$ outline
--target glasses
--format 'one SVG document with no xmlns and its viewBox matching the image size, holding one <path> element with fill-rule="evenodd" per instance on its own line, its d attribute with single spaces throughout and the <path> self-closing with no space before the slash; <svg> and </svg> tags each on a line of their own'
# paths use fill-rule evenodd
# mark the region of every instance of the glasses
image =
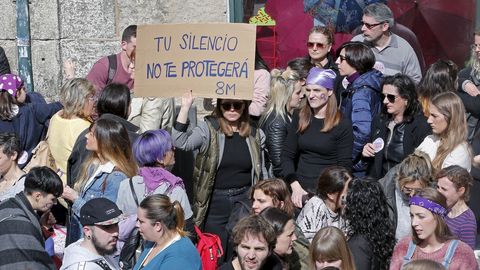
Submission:
<svg viewBox="0 0 480 270">
<path fill-rule="evenodd" d="M 371 29 L 377 26 L 381 25 L 385 23 L 385 21 L 373 24 L 366 23 L 362 21 L 361 20 L 361 24 L 364 25 L 367 29 Z"/>
<path fill-rule="evenodd" d="M 339 61 L 342 62 L 346 60 L 346 56 L 340 55 L 337 57 L 341 60 Z"/>
<path fill-rule="evenodd" d="M 381 97 L 382 101 L 386 98 L 387 98 L 388 102 L 393 103 L 395 103 L 395 101 L 397 97 L 396 95 L 390 94 L 385 94 L 381 93 Z"/>
<path fill-rule="evenodd" d="M 242 102 L 225 102 L 220 104 L 223 110 L 228 111 L 232 109 L 237 110 L 237 111 L 243 108 L 244 103 Z"/>
<path fill-rule="evenodd" d="M 414 196 L 416 192 L 417 193 L 420 189 L 421 191 L 421 188 L 413 188 L 403 187 L 401 190 L 403 193 L 410 197 Z"/>
<path fill-rule="evenodd" d="M 470 48 L 473 50 L 478 49 L 480 49 L 480 44 L 473 44 L 471 46 L 470 44 Z"/>
<path fill-rule="evenodd" d="M 307 47 L 310 48 L 314 48 L 315 46 L 319 49 L 323 49 L 327 47 L 327 44 L 320 43 L 314 42 L 307 42 Z"/>
</svg>

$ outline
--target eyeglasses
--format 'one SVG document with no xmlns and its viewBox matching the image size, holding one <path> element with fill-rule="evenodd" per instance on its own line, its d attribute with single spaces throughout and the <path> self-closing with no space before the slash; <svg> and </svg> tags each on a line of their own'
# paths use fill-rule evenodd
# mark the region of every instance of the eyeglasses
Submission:
<svg viewBox="0 0 480 270">
<path fill-rule="evenodd" d="M 346 60 L 346 56 L 340 55 L 337 57 L 341 60 L 339 61 L 342 62 Z"/>
<path fill-rule="evenodd" d="M 239 110 L 243 108 L 244 104 L 243 102 L 225 102 L 220 104 L 223 110 L 228 111 L 232 109 L 233 106 L 233 109 L 238 111 Z"/>
<path fill-rule="evenodd" d="M 480 44 L 473 44 L 471 46 L 470 44 L 470 48 L 473 50 L 478 49 L 480 49 Z"/>
<path fill-rule="evenodd" d="M 397 97 L 396 95 L 390 94 L 385 94 L 381 93 L 381 98 L 382 102 L 386 97 L 388 101 L 388 102 L 393 103 L 395 103 L 395 101 Z"/>
<path fill-rule="evenodd" d="M 403 193 L 410 197 L 414 196 L 416 192 L 417 193 L 420 189 L 421 191 L 421 188 L 413 188 L 403 187 L 401 190 Z"/>
<path fill-rule="evenodd" d="M 367 29 L 371 29 L 377 26 L 381 25 L 385 23 L 385 21 L 373 24 L 366 23 L 362 21 L 361 20 L 361 24 L 364 25 Z"/>
<path fill-rule="evenodd" d="M 327 44 L 320 43 L 314 42 L 307 42 L 307 47 L 310 48 L 314 48 L 315 46 L 319 49 L 323 49 L 327 47 Z"/>
</svg>

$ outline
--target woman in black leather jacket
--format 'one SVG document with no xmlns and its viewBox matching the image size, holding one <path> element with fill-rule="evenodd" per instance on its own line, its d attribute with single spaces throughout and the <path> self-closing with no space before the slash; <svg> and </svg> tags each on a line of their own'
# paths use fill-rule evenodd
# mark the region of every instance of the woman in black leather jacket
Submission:
<svg viewBox="0 0 480 270">
<path fill-rule="evenodd" d="M 299 108 L 301 101 L 304 95 L 302 90 L 304 81 L 297 72 L 290 69 L 284 71 L 276 69 L 271 71 L 270 96 L 265 113 L 260 120 L 260 125 L 266 136 L 266 152 L 268 156 L 265 160 L 270 162 L 267 166 L 269 174 L 281 178 L 282 172 L 280 157 L 287 133 L 287 128 L 291 121 L 291 115 L 296 108 Z"/>
<path fill-rule="evenodd" d="M 414 82 L 407 75 L 397 74 L 397 75 L 386 77 L 382 86 L 382 95 L 383 109 L 381 114 L 376 116 L 372 121 L 371 136 L 371 141 L 364 146 L 362 154 L 364 161 L 368 162 L 367 174 L 377 179 L 381 178 L 393 167 L 401 162 L 405 157 L 414 152 L 415 148 L 420 144 L 427 135 L 431 134 L 431 129 L 425 117 L 423 116 L 420 104 L 418 100 Z"/>
</svg>

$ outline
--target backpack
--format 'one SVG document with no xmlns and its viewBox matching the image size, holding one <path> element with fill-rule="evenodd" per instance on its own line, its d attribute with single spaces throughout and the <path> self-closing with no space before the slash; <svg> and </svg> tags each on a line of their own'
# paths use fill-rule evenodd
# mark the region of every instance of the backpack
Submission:
<svg viewBox="0 0 480 270">
<path fill-rule="evenodd" d="M 202 233 L 200 229 L 195 225 L 195 230 L 198 236 L 197 249 L 200 255 L 202 263 L 202 270 L 216 270 L 217 268 L 218 259 L 223 255 L 223 251 L 221 243 L 219 236 L 214 234 L 208 233 Z"/>
<path fill-rule="evenodd" d="M 113 54 L 108 56 L 109 67 L 108 72 L 108 78 L 106 84 L 107 85 L 111 83 L 116 73 L 117 65 L 117 58 L 116 54 Z"/>
<path fill-rule="evenodd" d="M 122 269 L 133 269 L 133 266 L 137 263 L 138 255 L 142 252 L 137 252 L 143 250 L 144 246 L 144 242 L 141 236 L 137 227 L 135 227 L 130 234 L 124 244 L 120 253 L 119 264 Z M 132 178 L 129 178 L 129 182 L 132 195 L 138 208 L 139 204 L 138 199 L 134 190 Z"/>
</svg>

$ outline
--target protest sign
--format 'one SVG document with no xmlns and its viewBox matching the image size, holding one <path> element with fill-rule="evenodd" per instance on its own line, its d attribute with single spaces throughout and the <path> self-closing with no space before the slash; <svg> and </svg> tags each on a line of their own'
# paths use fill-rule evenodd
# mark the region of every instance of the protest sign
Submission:
<svg viewBox="0 0 480 270">
<path fill-rule="evenodd" d="M 195 96 L 214 98 L 251 99 L 253 91 L 253 80 L 255 49 L 255 25 L 236 24 L 180 24 L 142 25 L 138 27 L 135 66 L 135 80 L 134 91 L 136 96 L 178 97 L 188 90 L 192 90 Z"/>
</svg>

